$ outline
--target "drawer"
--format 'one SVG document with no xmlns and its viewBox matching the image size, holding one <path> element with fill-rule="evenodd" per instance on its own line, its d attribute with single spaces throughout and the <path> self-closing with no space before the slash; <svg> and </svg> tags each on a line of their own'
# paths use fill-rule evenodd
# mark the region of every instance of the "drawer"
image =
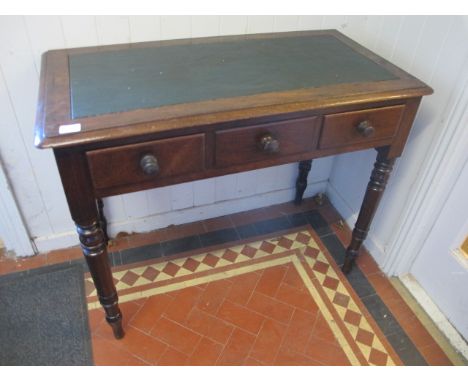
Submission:
<svg viewBox="0 0 468 382">
<path fill-rule="evenodd" d="M 216 157 L 215 162 L 217 167 L 226 167 L 245 163 L 285 157 L 314 150 L 316 147 L 319 130 L 319 117 L 310 117 L 300 119 L 256 125 L 224 130 L 216 133 Z"/>
<path fill-rule="evenodd" d="M 202 171 L 204 167 L 204 155 L 205 147 L 204 133 L 195 135 L 164 139 L 129 145 L 89 151 L 87 155 L 88 163 L 95 188 L 101 189 L 124 185 L 140 183 Z"/>
<path fill-rule="evenodd" d="M 404 106 L 399 105 L 395 106 L 334 114 L 325 116 L 319 144 L 320 149 L 332 148 L 351 145 L 355 143 L 360 144 L 367 142 L 373 142 L 379 140 L 391 139 L 397 132 L 404 109 Z"/>
</svg>

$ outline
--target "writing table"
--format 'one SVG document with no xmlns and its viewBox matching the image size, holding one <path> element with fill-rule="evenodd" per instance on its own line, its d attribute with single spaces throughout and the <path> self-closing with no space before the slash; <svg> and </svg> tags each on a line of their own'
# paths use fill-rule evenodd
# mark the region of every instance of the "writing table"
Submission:
<svg viewBox="0 0 468 382">
<path fill-rule="evenodd" d="M 82 248 L 108 321 L 117 339 L 123 337 L 122 318 L 107 256 L 107 233 L 101 198 L 113 195 L 299 161 L 295 203 L 301 202 L 313 158 L 371 148 L 377 149 L 377 157 L 342 270 L 349 272 L 368 231 L 395 159 L 401 155 L 422 96 L 433 93 L 428 86 L 336 31 L 329 30 L 205 38 L 117 45 L 49 51 L 43 55 L 35 137 L 36 147 L 53 149 L 70 211 L 77 228 Z"/>
</svg>

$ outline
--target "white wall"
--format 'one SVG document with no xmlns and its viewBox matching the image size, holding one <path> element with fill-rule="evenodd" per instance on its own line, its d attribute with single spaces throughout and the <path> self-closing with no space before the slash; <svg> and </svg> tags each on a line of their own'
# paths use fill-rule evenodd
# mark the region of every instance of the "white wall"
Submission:
<svg viewBox="0 0 468 382">
<path fill-rule="evenodd" d="M 349 35 L 400 67 L 408 71 L 434 88 L 434 94 L 423 99 L 402 157 L 397 161 L 368 238 L 365 243 L 380 265 L 385 264 L 387 249 L 391 244 L 403 213 L 409 208 L 408 201 L 431 149 L 439 140 L 452 108 L 455 95 L 459 93 L 459 87 L 463 85 L 461 78 L 463 68 L 468 64 L 468 25 L 466 17 L 452 16 L 437 17 L 409 16 L 386 17 L 380 22 L 373 18 L 364 29 L 348 31 Z M 339 155 L 335 160 L 328 190 L 331 200 L 350 225 L 354 225 L 376 155 L 374 150 Z"/>
<path fill-rule="evenodd" d="M 393 229 L 405 206 L 406 198 L 426 153 L 439 128 L 444 123 L 452 89 L 457 83 L 457 75 L 466 57 L 467 49 L 463 21 L 460 17 L 374 16 L 171 16 L 98 16 L 47 16 L 0 17 L 0 130 L 2 134 L 0 153 L 9 180 L 12 185 L 27 227 L 40 251 L 77 244 L 74 227 L 69 215 L 51 150 L 39 150 L 33 147 L 33 128 L 41 53 L 49 49 L 150 40 L 217 35 L 313 29 L 336 28 L 435 87 L 436 94 L 425 98 L 403 157 L 397 164 L 367 243 L 373 254 L 381 262 Z M 296 165 L 288 165 L 109 198 L 105 200 L 111 235 L 119 231 L 142 231 L 282 202 L 292 199 Z M 354 223 L 362 198 L 375 155 L 372 150 L 314 161 L 309 181 L 314 184 L 308 188 L 308 195 L 327 189 L 335 205 L 350 223 Z"/>
<path fill-rule="evenodd" d="M 15 199 L 8 181 L 5 175 L 1 161 L 0 162 L 0 249 L 5 248 L 7 251 L 14 250 L 16 255 L 21 256 L 27 256 L 34 251 L 28 233 L 25 228 L 23 220 L 19 212 Z"/>
<path fill-rule="evenodd" d="M 308 16 L 286 16 L 282 17 L 266 16 L 196 16 L 140 16 L 136 17 L 116 16 L 65 16 L 35 16 L 19 17 L 2 16 L 0 21 L 0 130 L 2 138 L 0 142 L 0 155 L 29 232 L 40 252 L 77 244 L 77 237 L 68 210 L 51 150 L 39 150 L 33 147 L 33 131 L 40 67 L 40 56 L 45 50 L 83 46 L 216 35 L 314 29 L 336 25 L 334 17 Z M 112 235 L 120 231 L 143 231 L 196 220 L 288 201 L 293 198 L 293 187 L 296 175 L 296 164 L 266 169 L 109 198 L 105 199 L 105 210 L 110 224 L 109 230 Z M 334 158 L 315 160 L 309 179 L 310 183 L 306 196 L 325 190 Z"/>
</svg>

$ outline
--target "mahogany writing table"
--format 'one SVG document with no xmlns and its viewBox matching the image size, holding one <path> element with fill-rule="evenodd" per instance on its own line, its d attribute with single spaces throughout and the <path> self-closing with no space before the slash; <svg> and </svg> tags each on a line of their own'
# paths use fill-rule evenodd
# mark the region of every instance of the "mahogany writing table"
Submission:
<svg viewBox="0 0 468 382">
<path fill-rule="evenodd" d="M 433 93 L 429 87 L 336 31 L 309 31 L 165 41 L 49 51 L 43 55 L 35 140 L 37 147 L 53 149 L 72 217 L 76 224 L 81 245 L 108 321 L 117 339 L 123 337 L 122 318 L 108 260 L 106 224 L 102 211 L 102 197 L 298 161 L 299 165 L 295 203 L 301 202 L 313 158 L 376 147 L 377 158 L 346 256 L 342 271 L 349 272 L 368 231 L 395 159 L 401 155 L 422 96 Z"/>
</svg>

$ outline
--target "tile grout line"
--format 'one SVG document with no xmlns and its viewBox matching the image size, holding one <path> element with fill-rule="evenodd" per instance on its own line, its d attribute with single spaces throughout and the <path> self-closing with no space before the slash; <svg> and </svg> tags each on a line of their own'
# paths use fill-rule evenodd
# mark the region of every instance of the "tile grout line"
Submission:
<svg viewBox="0 0 468 382">
<path fill-rule="evenodd" d="M 286 335 L 288 332 L 292 324 L 292 319 L 294 316 L 294 314 L 298 308 L 294 307 L 293 311 L 289 320 L 289 322 L 287 326 L 282 340 L 279 346 L 274 358 L 274 362 L 277 362 L 278 356 L 281 349 L 286 339 Z M 283 276 L 283 280 L 280 282 L 283 283 L 284 278 Z M 276 291 L 275 295 L 275 297 L 277 293 Z M 286 271 L 285 274 L 286 276 Z"/>
<path fill-rule="evenodd" d="M 224 352 L 228 345 L 231 339 L 236 328 L 233 325 L 233 329 L 232 329 L 230 334 L 226 342 L 226 344 L 224 344 L 222 349 L 216 361 L 215 360 L 215 365 L 219 365 L 219 362 L 221 357 L 224 353 Z"/>
<path fill-rule="evenodd" d="M 244 361 L 250 357 L 252 358 L 254 357 L 251 357 L 252 351 L 254 348 L 258 340 L 260 334 L 265 324 L 266 320 L 267 319 L 263 318 L 262 323 L 259 329 L 257 334 L 255 335 L 255 339 L 249 351 L 244 359 Z"/>
<path fill-rule="evenodd" d="M 226 348 L 229 343 L 230 339 L 231 339 L 236 328 L 236 326 L 228 322 L 228 324 L 232 327 L 228 338 L 227 339 L 225 344 L 221 344 L 222 348 L 214 364 L 217 365 Z M 216 314 L 218 313 L 221 306 L 227 298 L 225 296 L 222 301 L 216 310 Z M 203 312 L 206 314 L 215 318 L 217 318 L 224 322 L 226 321 L 214 315 L 207 312 Z"/>
</svg>

